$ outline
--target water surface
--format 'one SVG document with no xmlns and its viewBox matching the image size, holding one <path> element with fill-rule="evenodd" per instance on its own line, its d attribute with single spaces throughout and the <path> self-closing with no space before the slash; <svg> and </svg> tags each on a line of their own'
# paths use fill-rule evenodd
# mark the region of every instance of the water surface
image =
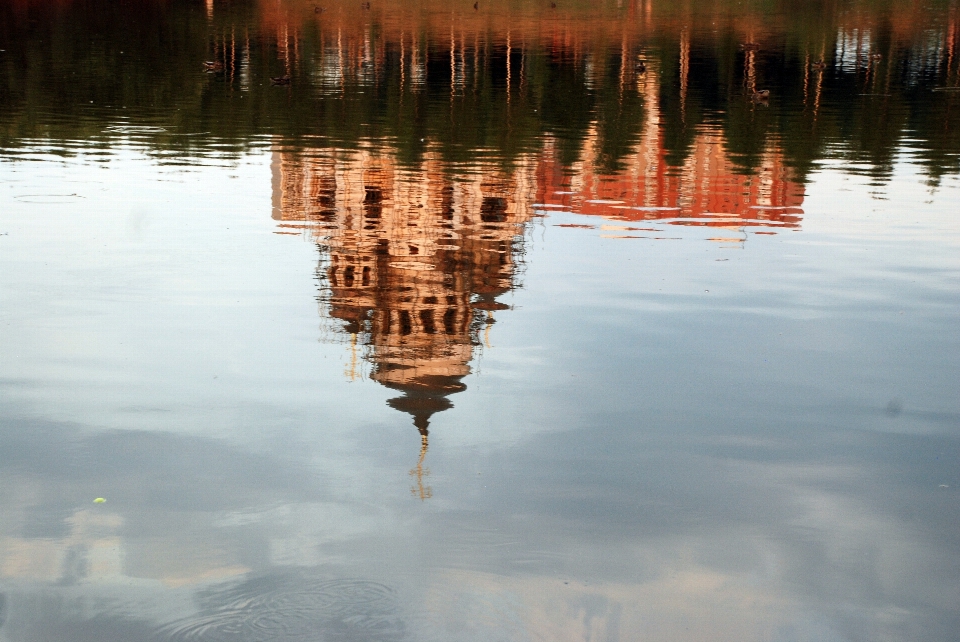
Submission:
<svg viewBox="0 0 960 642">
<path fill-rule="evenodd" d="M 953 640 L 960 629 L 960 81 L 960 7 L 950 2 L 703 2 L 297 2 L 19 0 L 0 12 L 0 640 Z"/>
</svg>

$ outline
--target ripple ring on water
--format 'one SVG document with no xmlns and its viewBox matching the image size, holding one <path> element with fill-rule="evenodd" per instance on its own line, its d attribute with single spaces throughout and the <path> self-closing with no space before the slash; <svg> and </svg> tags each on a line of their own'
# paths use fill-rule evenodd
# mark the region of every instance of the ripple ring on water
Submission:
<svg viewBox="0 0 960 642">
<path fill-rule="evenodd" d="M 139 134 L 162 133 L 167 131 L 165 128 L 157 126 L 116 125 L 105 127 L 105 131 L 113 133 L 130 134 Z"/>
<path fill-rule="evenodd" d="M 232 611 L 211 613 L 175 622 L 161 629 L 156 637 L 160 640 L 175 642 L 191 642 L 195 641 L 212 642 L 226 642 L 240 639 L 244 623 L 240 614 Z"/>
<path fill-rule="evenodd" d="M 182 642 L 232 640 L 236 641 L 273 639 L 294 640 L 313 640 L 323 629 L 353 629 L 393 631 L 397 626 L 391 619 L 395 611 L 395 592 L 385 585 L 366 580 L 313 580 L 299 576 L 281 579 L 278 587 L 275 575 L 251 580 L 229 590 L 205 596 L 209 609 L 200 615 L 175 622 L 158 631 L 158 639 Z"/>
</svg>

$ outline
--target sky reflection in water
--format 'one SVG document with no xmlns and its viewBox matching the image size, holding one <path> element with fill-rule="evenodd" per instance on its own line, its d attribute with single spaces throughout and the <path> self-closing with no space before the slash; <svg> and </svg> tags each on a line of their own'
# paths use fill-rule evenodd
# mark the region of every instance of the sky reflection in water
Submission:
<svg viewBox="0 0 960 642">
<path fill-rule="evenodd" d="M 951 3 L 849 3 L 792 15 L 788 5 L 709 3 L 689 11 L 655 3 L 379 4 L 104 2 L 14 2 L 3 7 L 0 72 L 0 638 L 11 640 L 692 640 L 950 640 L 960 626 L 958 499 L 960 342 L 958 130 L 960 11 Z"/>
</svg>

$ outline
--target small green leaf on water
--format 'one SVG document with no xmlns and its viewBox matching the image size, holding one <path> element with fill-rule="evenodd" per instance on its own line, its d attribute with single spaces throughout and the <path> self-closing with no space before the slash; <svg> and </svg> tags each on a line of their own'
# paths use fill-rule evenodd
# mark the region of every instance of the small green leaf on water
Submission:
<svg viewBox="0 0 960 642">
<path fill-rule="evenodd" d="M 102 498 L 103 497 L 99 497 L 95 499 L 94 498 L 93 503 L 97 504 L 101 504 L 106 502 L 106 499 Z"/>
</svg>

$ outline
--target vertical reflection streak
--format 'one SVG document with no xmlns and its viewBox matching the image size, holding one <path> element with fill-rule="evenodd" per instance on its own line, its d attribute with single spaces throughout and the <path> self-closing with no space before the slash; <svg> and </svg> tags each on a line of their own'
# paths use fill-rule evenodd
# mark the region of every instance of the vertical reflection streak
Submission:
<svg viewBox="0 0 960 642">
<path fill-rule="evenodd" d="M 474 41 L 472 53 L 473 59 L 473 73 L 472 84 L 474 92 L 475 97 L 479 88 L 479 62 L 480 56 L 479 51 L 479 32 L 475 32 L 474 37 Z"/>
<path fill-rule="evenodd" d="M 689 70 L 689 51 L 690 45 L 688 29 L 683 29 L 680 34 L 680 92 L 681 118 L 685 123 L 687 89 Z"/>
<path fill-rule="evenodd" d="M 339 87 L 342 95 L 345 90 L 345 80 L 344 69 L 345 65 L 343 52 L 342 39 L 342 31 L 340 27 L 338 27 L 337 34 L 337 53 L 338 57 L 337 62 L 337 70 Z"/>
<path fill-rule="evenodd" d="M 620 66 L 619 75 L 619 99 L 622 106 L 623 95 L 625 84 L 625 77 L 627 65 L 627 47 L 626 34 L 624 31 L 621 36 Z"/>
<path fill-rule="evenodd" d="M 816 129 L 817 119 L 819 114 L 822 90 L 824 72 L 819 70 L 816 75 L 813 118 L 814 132 Z"/>
<path fill-rule="evenodd" d="M 810 68 L 810 56 L 807 52 L 804 61 L 803 95 L 803 100 L 804 110 L 805 112 L 808 105 L 809 84 Z"/>
<path fill-rule="evenodd" d="M 947 53 L 946 76 L 946 86 L 952 86 L 953 62 L 957 37 L 957 17 L 952 11 L 949 20 L 947 38 Z"/>
<path fill-rule="evenodd" d="M 421 445 L 418 460 L 415 468 L 408 473 L 414 477 L 416 485 L 411 489 L 411 493 L 422 501 L 432 497 L 432 488 L 424 485 L 424 477 L 429 476 L 430 471 L 423 466 L 428 449 L 428 440 L 429 432 L 426 428 L 420 429 L 421 441 Z"/>
<path fill-rule="evenodd" d="M 296 27 L 293 34 L 293 46 L 294 50 L 293 55 L 294 69 L 298 75 L 300 71 L 300 45 L 301 37 L 299 31 Z"/>
<path fill-rule="evenodd" d="M 511 81 L 511 62 L 512 58 L 511 35 L 510 31 L 508 29 L 506 37 L 506 97 L 508 105 L 509 105 L 511 97 L 512 79 Z"/>
<path fill-rule="evenodd" d="M 452 116 L 452 110 L 455 93 L 456 71 L 455 53 L 456 49 L 455 44 L 454 28 L 452 20 L 450 25 L 449 42 L 450 74 L 450 90 L 451 118 Z"/>
</svg>

